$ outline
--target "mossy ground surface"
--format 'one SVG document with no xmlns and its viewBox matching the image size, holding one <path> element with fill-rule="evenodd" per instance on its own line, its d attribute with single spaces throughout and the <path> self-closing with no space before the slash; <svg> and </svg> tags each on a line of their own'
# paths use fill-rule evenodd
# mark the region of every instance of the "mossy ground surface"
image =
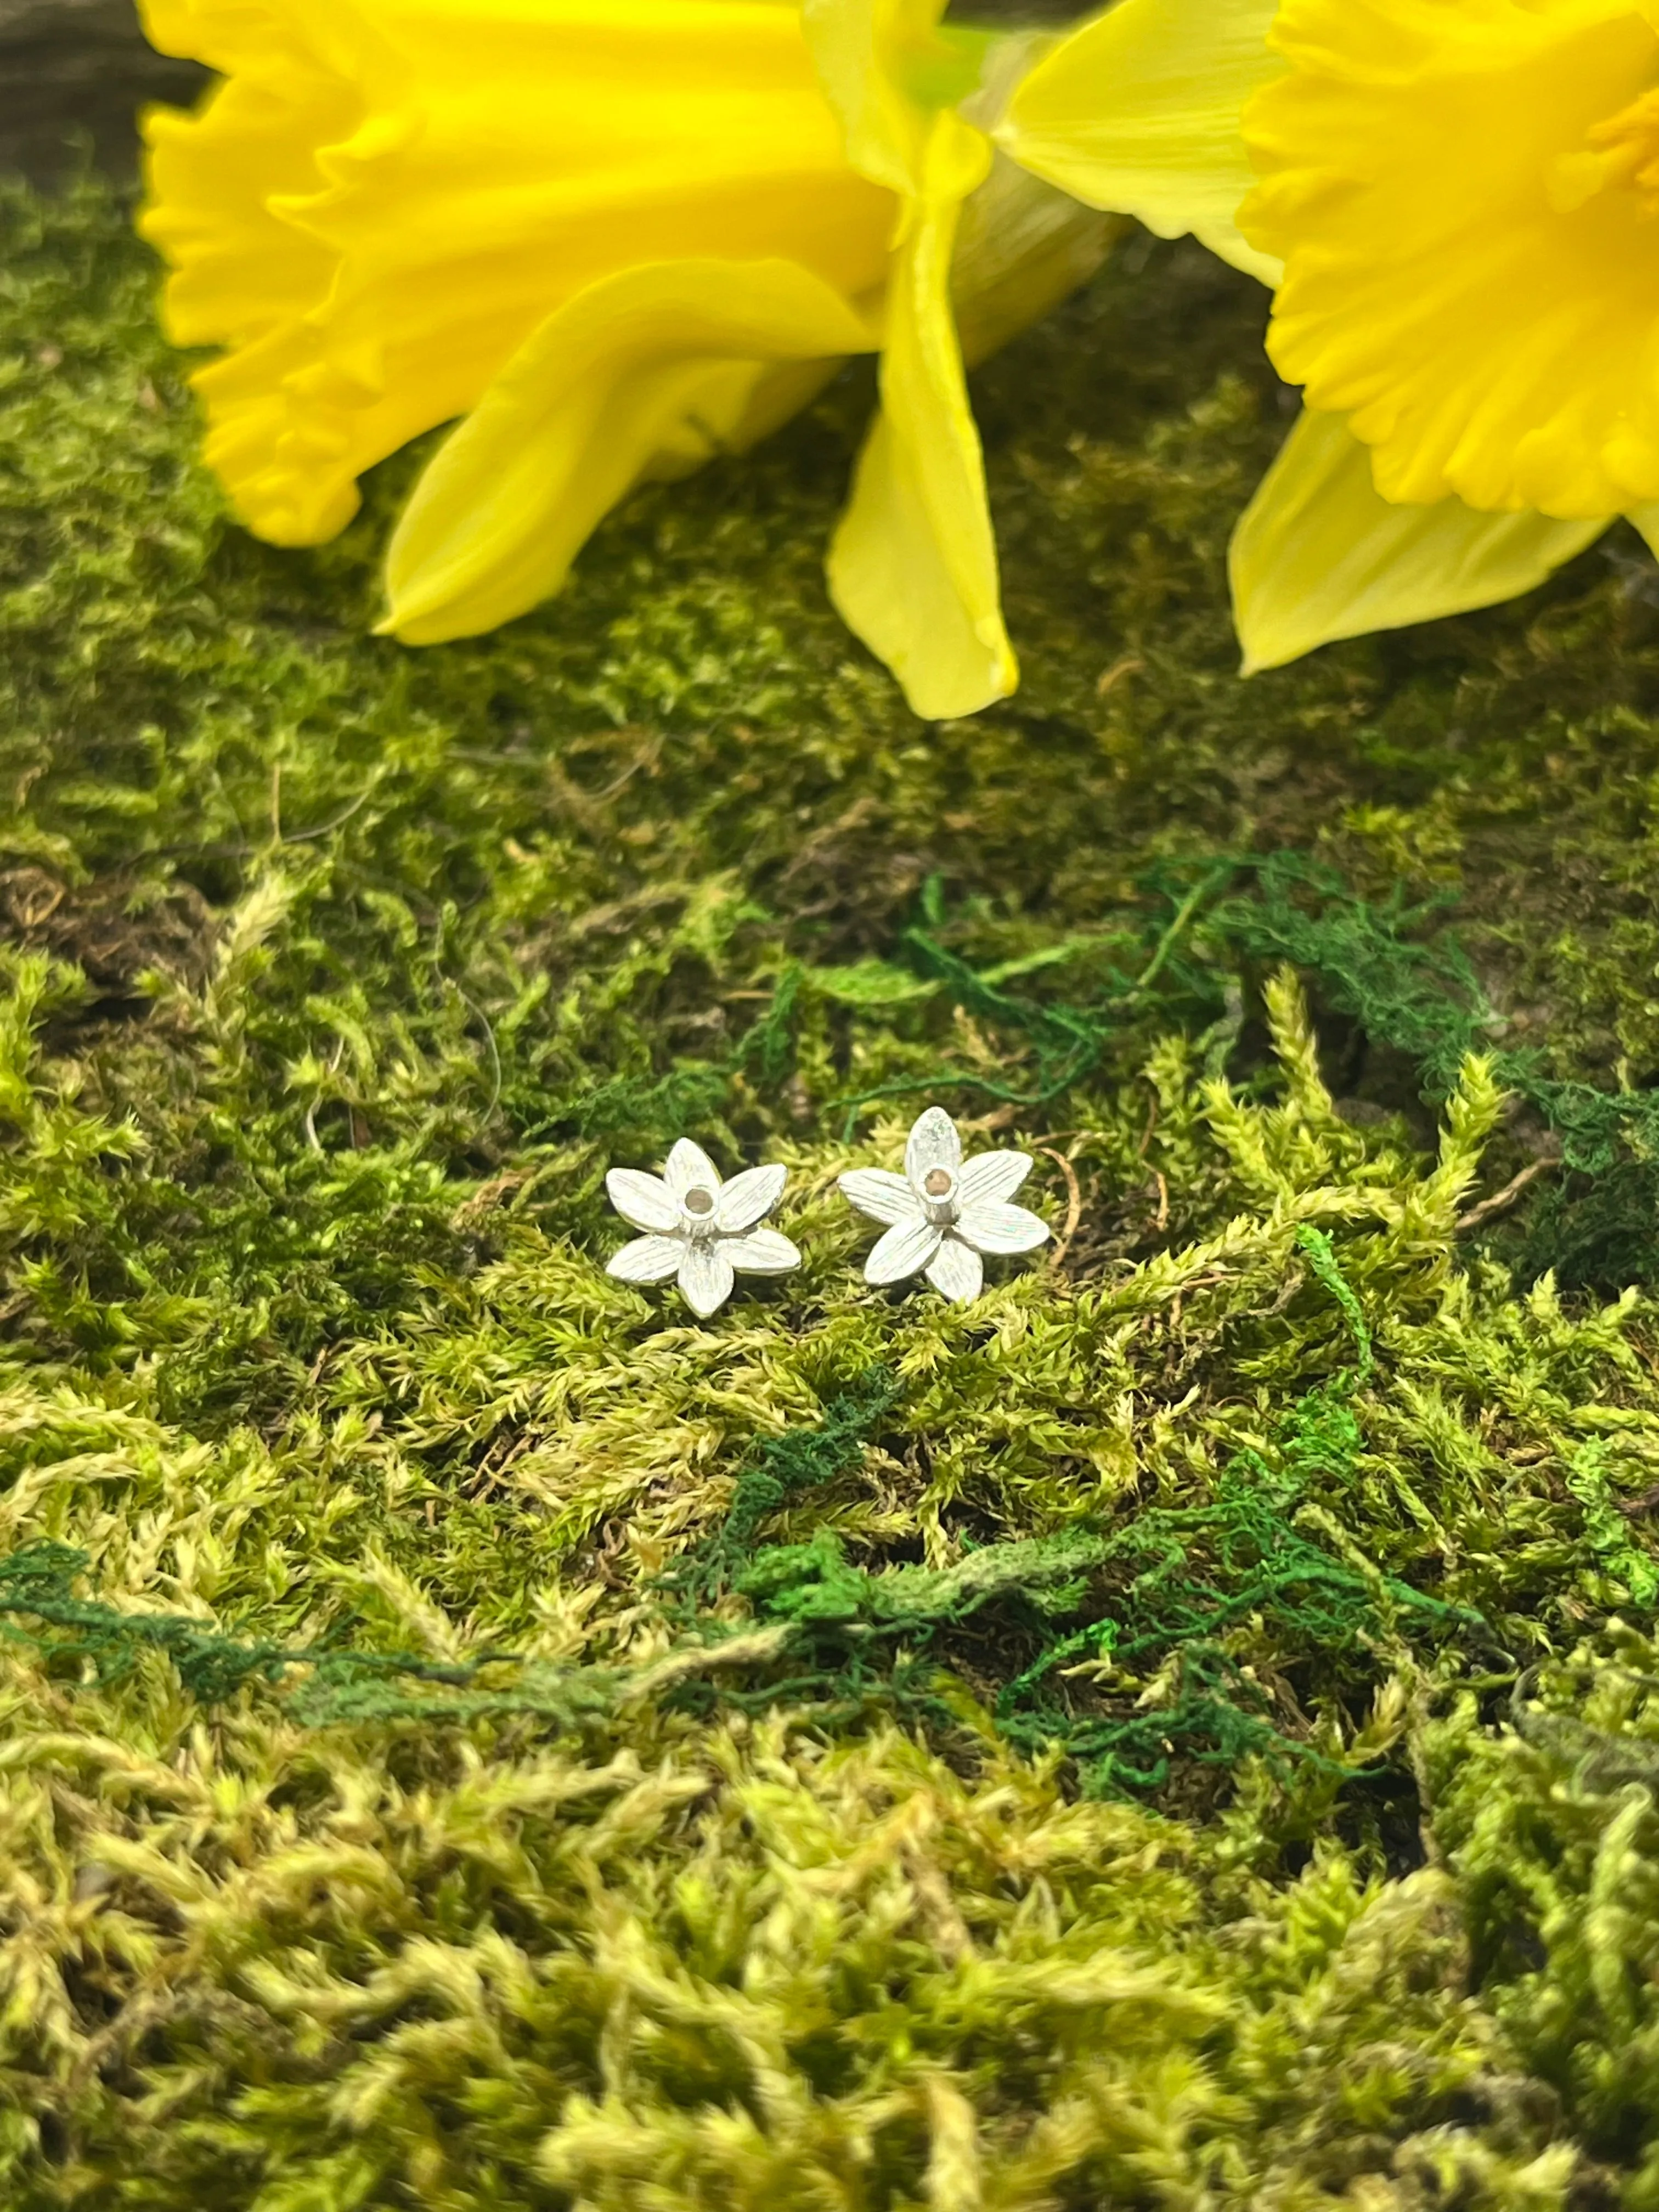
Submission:
<svg viewBox="0 0 1659 2212">
<path fill-rule="evenodd" d="M 972 725 L 925 728 L 834 620 L 818 578 L 870 391 L 857 374 L 757 457 L 636 500 L 598 536 L 562 601 L 495 638 L 413 654 L 373 637 L 377 551 L 415 457 L 388 464 L 340 543 L 304 556 L 262 549 L 226 520 L 123 205 L 96 189 L 0 207 L 0 2173 L 17 2209 L 1098 2212 L 1099 2208 L 1659 2207 L 1659 1333 L 1648 1285 L 1659 1252 L 1659 578 L 1620 533 L 1525 603 L 1237 680 L 1221 573 L 1229 526 L 1287 419 L 1259 349 L 1260 295 L 1193 250 L 1128 240 L 1096 284 L 976 380 L 1024 689 Z M 894 1157 L 926 1099 L 1037 1154 L 1031 1189 L 1059 1243 L 963 1310 L 866 1291 L 836 1172 Z M 651 1164 L 685 1130 L 722 1162 L 786 1158 L 802 1273 L 707 1323 L 607 1279 L 606 1164 Z"/>
</svg>

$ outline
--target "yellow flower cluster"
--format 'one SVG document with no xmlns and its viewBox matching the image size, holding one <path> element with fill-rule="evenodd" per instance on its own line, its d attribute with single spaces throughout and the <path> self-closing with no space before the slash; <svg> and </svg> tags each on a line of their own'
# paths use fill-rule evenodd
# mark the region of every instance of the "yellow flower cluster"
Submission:
<svg viewBox="0 0 1659 2212">
<path fill-rule="evenodd" d="M 281 544 L 319 543 L 349 520 L 362 471 L 423 430 L 456 424 L 417 482 L 388 550 L 386 630 L 416 644 L 491 628 L 557 591 L 591 530 L 635 486 L 752 445 L 807 401 L 851 355 L 879 355 L 879 402 L 828 558 L 835 605 L 927 718 L 966 715 L 1009 694 L 1017 680 L 964 368 L 1092 271 L 1123 215 L 1166 236 L 1187 233 L 1273 289 L 1269 354 L 1306 409 L 1237 526 L 1231 571 L 1247 668 L 1275 665 L 1331 639 L 1488 604 L 1531 586 L 1622 514 L 1659 539 L 1659 0 L 1124 0 L 1062 36 L 1006 35 L 944 21 L 945 0 L 140 0 L 152 41 L 222 73 L 198 114 L 152 113 L 145 230 L 171 264 L 166 312 L 176 340 L 222 349 L 197 380 L 208 412 L 207 455 L 248 527 Z"/>
<path fill-rule="evenodd" d="M 1303 386 L 1305 410 L 1237 527 L 1231 556 L 1235 611 L 1249 667 L 1273 666 L 1329 640 L 1488 605 L 1531 587 L 1624 514 L 1651 540 L 1659 526 L 1659 7 L 1607 0 L 1126 0 L 1037 67 L 1015 97 L 1015 110 L 1047 153 L 1035 166 L 1085 195 L 1111 194 L 1118 181 L 1109 143 L 1126 104 L 1163 162 L 1146 219 L 1166 231 L 1201 204 L 1234 223 L 1275 289 L 1268 351 L 1286 381 Z"/>
</svg>

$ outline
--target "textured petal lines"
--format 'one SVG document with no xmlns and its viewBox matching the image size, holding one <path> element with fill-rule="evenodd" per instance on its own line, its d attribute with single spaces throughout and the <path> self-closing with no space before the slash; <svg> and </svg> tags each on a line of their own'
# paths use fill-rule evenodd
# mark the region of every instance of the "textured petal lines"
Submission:
<svg viewBox="0 0 1659 2212">
<path fill-rule="evenodd" d="M 347 408 L 363 404 L 362 391 L 330 369 L 319 326 L 337 276 L 337 258 L 291 214 L 325 189 L 320 149 L 357 131 L 365 113 L 362 88 L 319 58 L 295 10 L 210 6 L 154 9 L 147 21 L 152 37 L 168 52 L 198 54 L 234 74 L 206 96 L 195 117 L 157 108 L 145 115 L 147 204 L 138 226 L 172 267 L 163 295 L 163 323 L 175 343 L 228 345 L 231 351 L 192 376 L 209 416 L 205 454 L 249 526 L 279 543 L 313 543 L 340 528 L 357 507 Z M 349 0 L 340 0 L 342 24 L 356 23 Z"/>
<path fill-rule="evenodd" d="M 982 1253 L 993 1255 L 1016 1255 L 1029 1252 L 1048 1241 L 1049 1229 L 1035 1213 L 1022 1206 L 988 1200 L 963 1206 L 956 1227 L 956 1234 Z"/>
<path fill-rule="evenodd" d="M 606 1174 L 606 1189 L 611 1205 L 624 1221 L 644 1231 L 662 1233 L 672 1231 L 681 1226 L 678 1200 L 663 1179 L 640 1170 L 615 1169 Z"/>
<path fill-rule="evenodd" d="M 1279 271 L 1276 259 L 1249 244 L 1237 227 L 1237 210 L 1255 181 L 1240 120 L 1255 91 L 1283 71 L 1284 64 L 1267 46 L 1277 0 L 1122 0 L 1061 40 L 1018 85 L 995 137 L 1011 158 L 1094 207 L 1129 213 L 1166 239 L 1189 231 L 1221 257 L 1271 284 Z"/>
<path fill-rule="evenodd" d="M 173 264 L 167 309 L 176 337 L 231 349 L 202 377 L 217 468 L 249 526 L 283 543 L 315 538 L 339 527 L 356 503 L 354 477 L 413 435 L 470 411 L 547 318 L 592 284 L 649 259 L 789 258 L 846 301 L 878 289 L 894 227 L 892 198 L 851 169 L 793 8 L 769 0 L 145 0 L 155 42 L 228 72 L 195 115 L 152 114 L 145 229 Z M 767 373 L 749 398 L 719 391 L 709 402 L 723 434 L 750 436 L 811 395 L 811 379 Z"/>
<path fill-rule="evenodd" d="M 966 367 L 973 369 L 1091 278 L 1129 228 L 1127 218 L 1088 207 L 1004 158 L 963 204 L 951 252 L 951 292 L 961 350 Z"/>
<path fill-rule="evenodd" d="M 1615 173 L 1576 185 L 1600 126 L 1615 120 L 1659 76 L 1659 37 L 1634 6 L 1522 5 L 1521 0 L 1286 0 L 1273 36 L 1290 68 L 1253 100 L 1243 125 L 1260 180 L 1239 214 L 1251 241 L 1285 261 L 1268 343 L 1276 366 L 1317 410 L 1347 416 L 1352 434 L 1374 448 L 1374 483 L 1388 500 L 1429 504 L 1452 495 L 1484 511 L 1532 509 L 1586 522 L 1659 497 L 1659 392 L 1652 371 L 1659 331 L 1659 270 L 1644 195 Z"/>
<path fill-rule="evenodd" d="M 672 1146 L 664 1170 L 663 1181 L 677 1207 L 691 1188 L 700 1187 L 717 1194 L 722 1187 L 720 1175 L 705 1152 L 691 1139 L 682 1138 Z"/>
<path fill-rule="evenodd" d="M 924 1218 L 922 1206 L 907 1178 L 883 1170 L 854 1170 L 842 1174 L 838 1180 L 839 1188 L 854 1206 L 870 1218 L 886 1224 Z"/>
<path fill-rule="evenodd" d="M 182 343 L 224 344 L 229 350 L 191 379 L 207 407 L 210 431 L 204 451 L 250 528 L 276 544 L 309 544 L 333 534 L 356 509 L 356 475 L 410 434 L 453 413 L 442 390 L 385 392 L 386 345 L 401 324 L 384 312 L 353 342 L 345 310 L 351 293 L 338 248 L 316 228 L 315 216 L 380 168 L 396 168 L 426 120 L 402 83 L 395 56 L 357 1 L 237 6 L 187 3 L 153 9 L 152 34 L 170 51 L 206 58 L 229 74 L 191 116 L 159 108 L 145 116 L 147 203 L 139 226 L 173 266 L 164 296 L 168 333 Z M 470 358 L 474 334 L 464 318 L 450 323 L 445 368 Z"/>
<path fill-rule="evenodd" d="M 790 1238 L 775 1230 L 760 1227 L 741 1235 L 721 1239 L 720 1247 L 729 1264 L 738 1273 L 772 1275 L 789 1272 L 801 1265 L 801 1253 Z"/>
<path fill-rule="evenodd" d="M 393 538 L 387 562 L 388 629 L 411 643 L 431 642 L 482 631 L 525 611 L 560 588 L 577 553 L 603 515 L 639 482 L 685 472 L 738 442 L 774 363 L 825 362 L 869 347 L 874 336 L 849 306 L 820 279 L 791 263 L 690 260 L 640 265 L 599 283 L 551 315 L 527 340 L 422 474 Z"/>
<path fill-rule="evenodd" d="M 1029 1156 L 1013 1152 L 1001 1152 L 981 1154 L 967 1161 L 961 1170 L 958 1188 L 960 1200 L 963 1206 L 982 1201 L 1007 1200 L 1022 1185 L 1034 1164 Z"/>
<path fill-rule="evenodd" d="M 891 276 L 880 383 L 882 407 L 857 465 L 851 499 L 832 542 L 828 568 L 831 597 L 846 623 L 896 675 L 914 710 L 926 720 L 942 720 L 975 713 L 1017 688 L 1018 667 L 1002 622 L 997 558 L 987 496 L 982 452 L 971 410 L 949 295 L 951 249 L 961 200 L 988 172 L 992 149 L 981 135 L 947 112 L 934 118 L 927 160 L 927 181 Z"/>
<path fill-rule="evenodd" d="M 956 1303 L 968 1303 L 977 1297 L 983 1289 L 983 1264 L 978 1253 L 953 1235 L 947 1235 L 925 1271 L 928 1281 L 945 1297 Z"/>
<path fill-rule="evenodd" d="M 197 60 L 225 75 L 260 57 L 264 46 L 276 35 L 280 19 L 276 7 L 261 7 L 252 0 L 138 0 L 139 18 L 146 38 L 160 52 Z"/>
<path fill-rule="evenodd" d="M 177 343 L 248 343 L 307 315 L 324 303 L 335 268 L 329 252 L 273 210 L 270 203 L 319 184 L 314 150 L 319 131 L 350 126 L 354 107 L 349 98 L 307 100 L 302 84 L 295 83 L 286 101 L 274 90 L 239 79 L 222 86 L 196 118 L 167 109 L 151 110 L 143 118 L 150 201 L 138 227 L 173 266 L 164 295 L 167 332 Z M 333 106 L 331 118 L 312 112 L 325 104 Z"/>
<path fill-rule="evenodd" d="M 841 124 L 848 159 L 860 173 L 900 195 L 915 188 L 927 115 L 908 94 L 904 82 L 907 61 L 938 42 L 937 28 L 945 0 L 802 0 L 803 28 L 821 82 Z"/>
<path fill-rule="evenodd" d="M 924 1220 L 900 1222 L 886 1231 L 868 1255 L 865 1267 L 866 1280 L 874 1285 L 884 1285 L 901 1281 L 921 1271 L 934 1257 L 945 1235 L 941 1229 Z"/>
<path fill-rule="evenodd" d="M 607 1273 L 634 1285 L 653 1284 L 665 1280 L 678 1273 L 686 1249 L 683 1240 L 649 1234 L 625 1245 L 607 1261 Z"/>
<path fill-rule="evenodd" d="M 954 1176 L 962 1164 L 961 1137 L 951 1116 L 942 1108 L 930 1107 L 916 1120 L 908 1134 L 906 1148 L 906 1173 L 913 1187 L 918 1188 L 929 1170 L 940 1167 Z"/>
<path fill-rule="evenodd" d="M 736 1285 L 732 1264 L 720 1242 L 712 1240 L 689 1243 L 683 1247 L 678 1277 L 679 1289 L 694 1312 L 705 1319 L 725 1304 Z"/>
<path fill-rule="evenodd" d="M 715 1223 L 722 1232 L 732 1236 L 748 1230 L 764 1218 L 780 1200 L 787 1180 L 787 1168 L 779 1164 L 769 1164 L 741 1170 L 720 1188 L 715 1210 Z"/>
<path fill-rule="evenodd" d="M 1299 419 L 1237 526 L 1229 556 L 1235 617 L 1248 672 L 1283 665 L 1324 643 L 1498 603 L 1533 587 L 1594 540 L 1613 518 L 1561 523 L 1532 512 L 1484 514 L 1451 497 L 1427 505 L 1395 505 L 1382 498 L 1372 481 L 1372 452 L 1352 436 L 1342 417 L 1309 411 Z"/>
</svg>

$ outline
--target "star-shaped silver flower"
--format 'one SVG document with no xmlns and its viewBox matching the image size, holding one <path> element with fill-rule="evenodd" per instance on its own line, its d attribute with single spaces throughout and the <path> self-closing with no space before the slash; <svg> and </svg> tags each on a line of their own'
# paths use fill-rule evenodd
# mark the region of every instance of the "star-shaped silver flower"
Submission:
<svg viewBox="0 0 1659 2212">
<path fill-rule="evenodd" d="M 701 1318 L 710 1316 L 730 1297 L 737 1273 L 776 1275 L 799 1267 L 801 1255 L 790 1238 L 760 1224 L 779 1201 L 787 1178 L 787 1169 L 775 1164 L 744 1170 L 725 1182 L 702 1149 L 688 1139 L 675 1143 L 661 1177 L 639 1170 L 617 1169 L 607 1173 L 606 1188 L 611 1204 L 625 1221 L 647 1233 L 624 1246 L 608 1261 L 607 1273 L 633 1285 L 656 1283 L 674 1277 L 686 1302 Z"/>
<path fill-rule="evenodd" d="M 878 1170 L 853 1170 L 838 1178 L 841 1190 L 859 1210 L 889 1226 L 869 1254 L 864 1272 L 868 1283 L 892 1285 L 921 1273 L 947 1298 L 963 1303 L 978 1297 L 983 1284 L 982 1255 L 1016 1255 L 1036 1249 L 1051 1233 L 1035 1212 L 1007 1202 L 1034 1164 L 1030 1156 L 1012 1152 L 990 1152 L 963 1163 L 960 1136 L 950 1116 L 938 1107 L 927 1109 L 914 1124 L 907 1140 L 905 1176 Z"/>
</svg>

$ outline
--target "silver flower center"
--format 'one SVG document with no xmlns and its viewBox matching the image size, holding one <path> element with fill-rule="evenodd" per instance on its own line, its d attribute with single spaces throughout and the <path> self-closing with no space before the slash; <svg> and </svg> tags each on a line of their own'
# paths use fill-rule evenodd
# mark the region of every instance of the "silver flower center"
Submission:
<svg viewBox="0 0 1659 2212">
<path fill-rule="evenodd" d="M 695 1224 L 707 1221 L 714 1212 L 715 1200 L 713 1193 L 703 1186 L 694 1186 L 685 1192 L 683 1200 L 684 1210 Z"/>
<path fill-rule="evenodd" d="M 937 1166 L 925 1173 L 921 1182 L 921 1190 L 927 1219 L 935 1225 L 946 1226 L 955 1219 L 957 1209 L 955 1200 L 956 1177 L 944 1167 Z"/>
</svg>

